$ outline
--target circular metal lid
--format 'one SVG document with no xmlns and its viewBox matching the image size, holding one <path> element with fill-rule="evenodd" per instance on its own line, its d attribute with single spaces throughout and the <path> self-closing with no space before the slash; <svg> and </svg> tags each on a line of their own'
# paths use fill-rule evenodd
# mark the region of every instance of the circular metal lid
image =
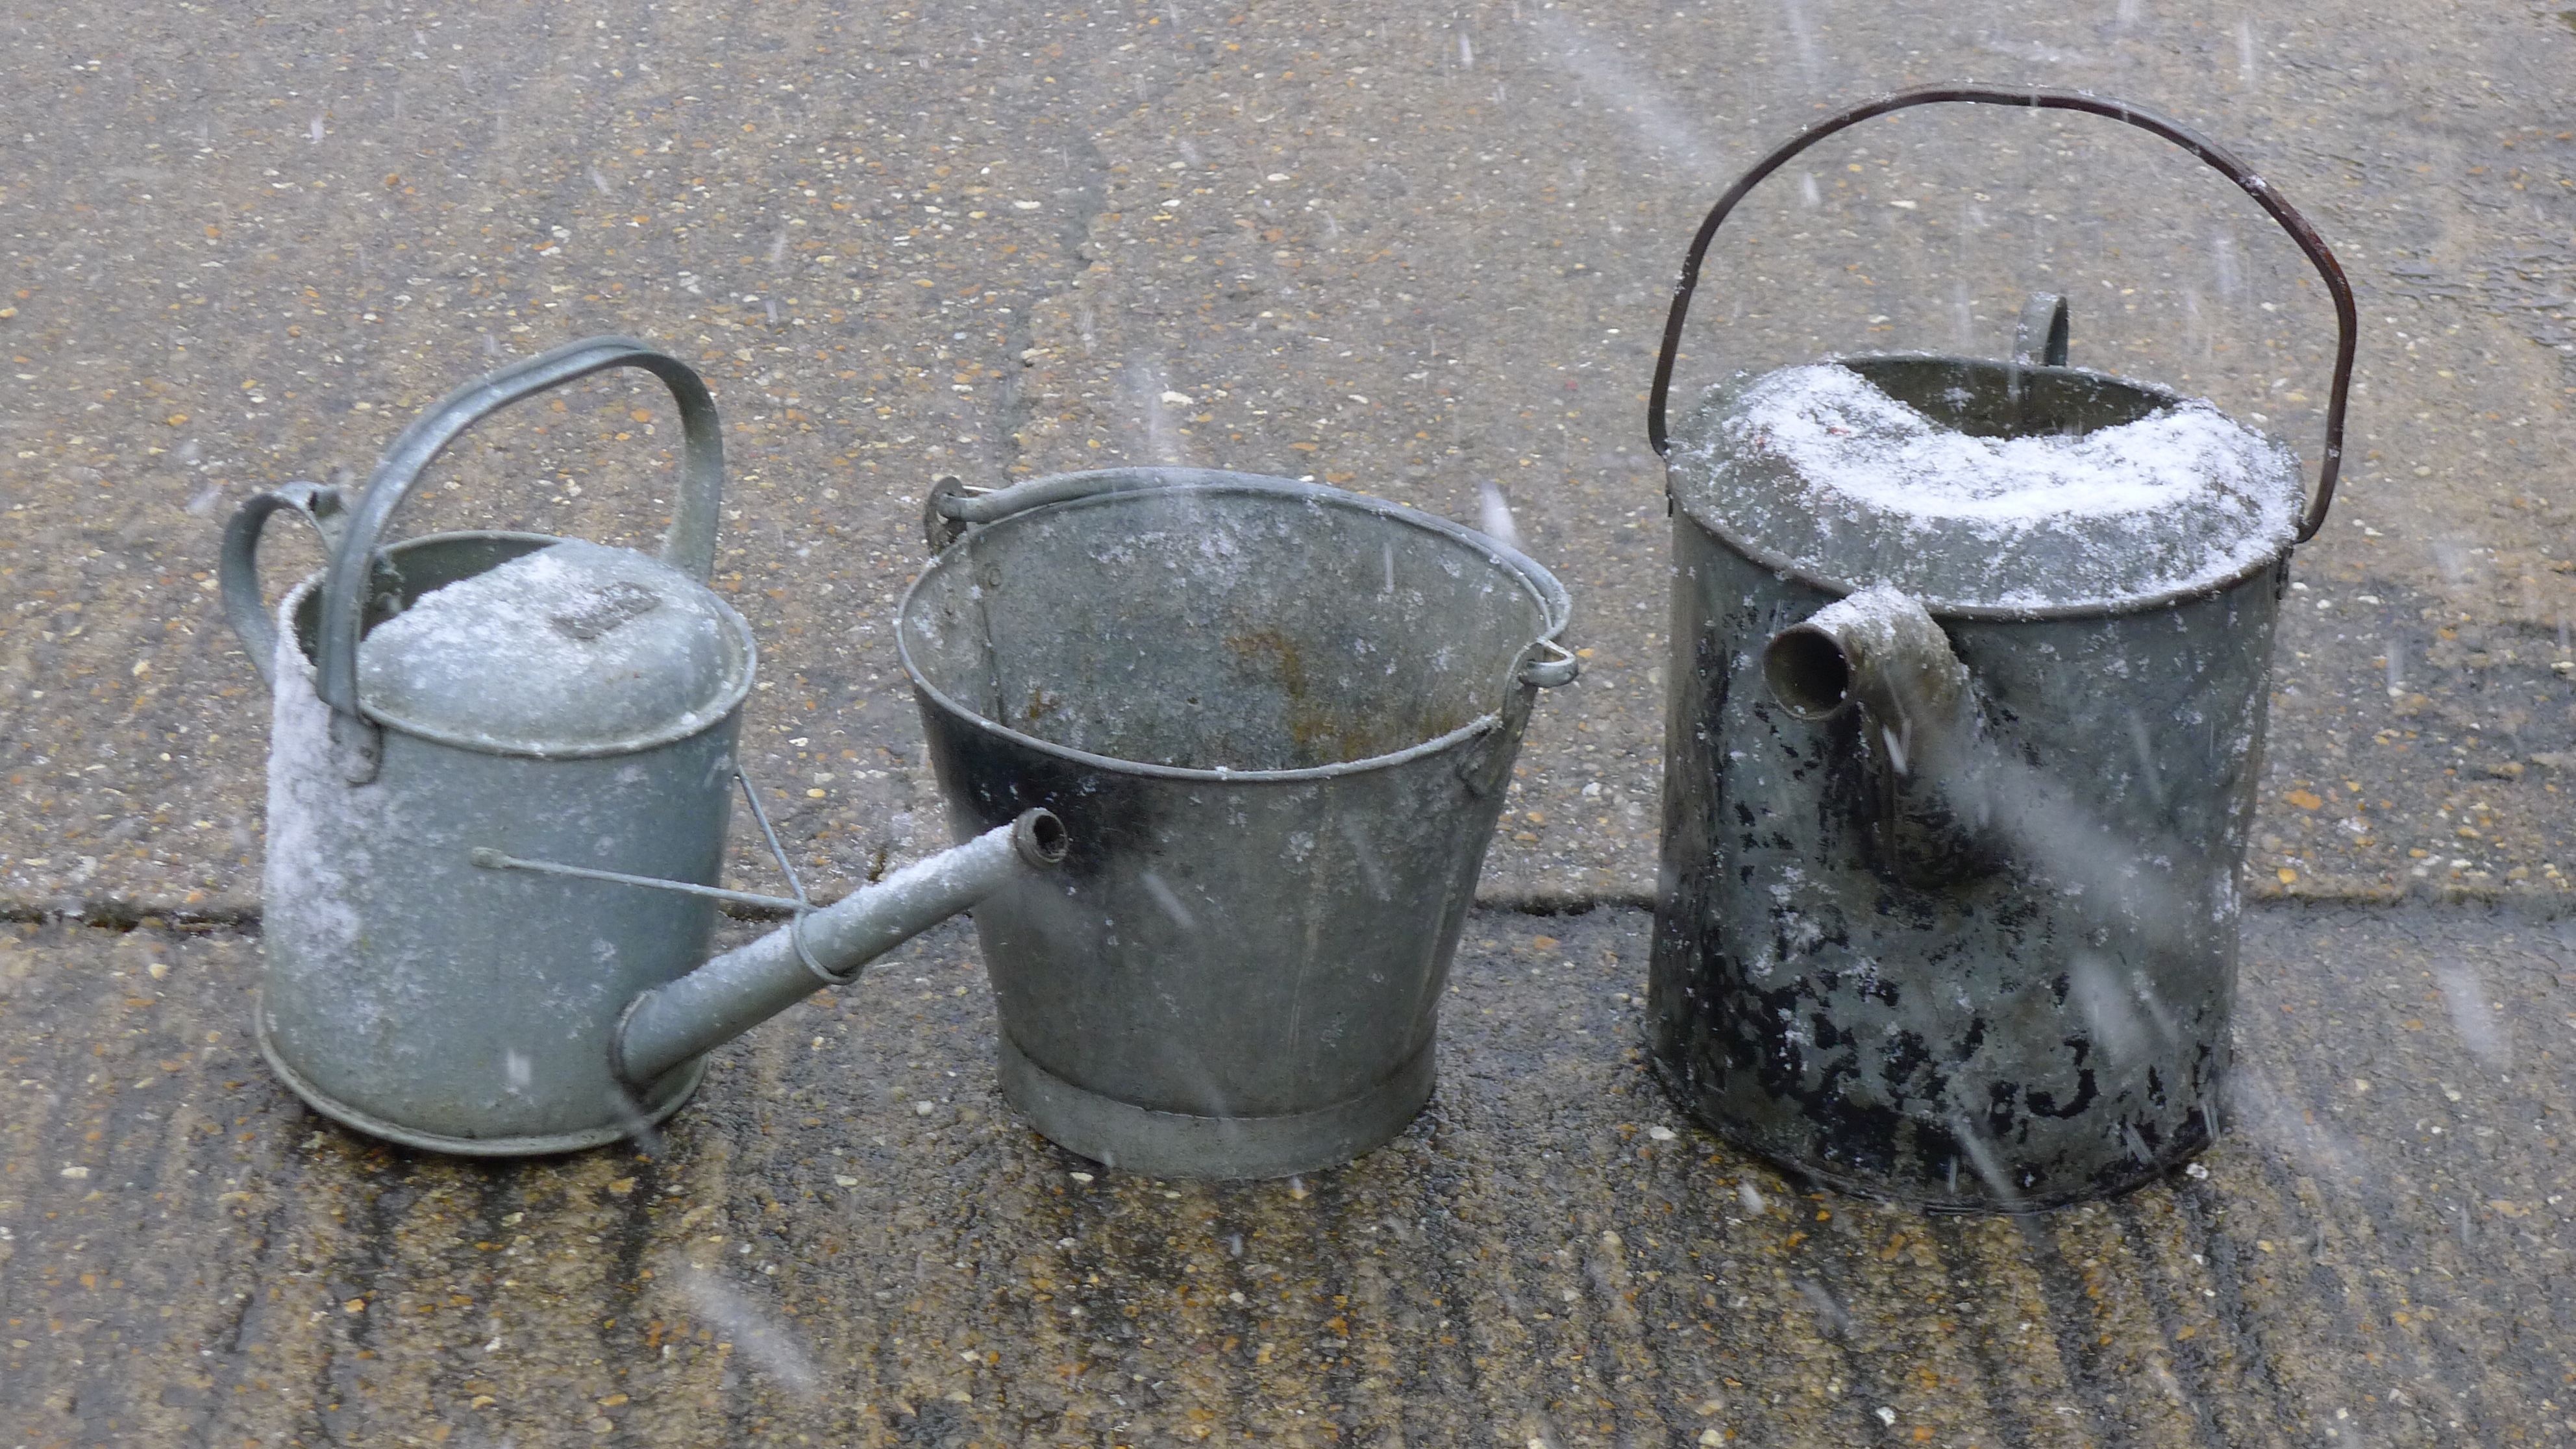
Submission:
<svg viewBox="0 0 2576 1449">
<path fill-rule="evenodd" d="M 2056 617 L 2146 607 L 2224 587 L 2272 563 L 2293 543 L 2303 499 L 2295 459 L 2285 444 L 2242 427 L 2206 403 L 2089 370 L 1938 357 L 1862 357 L 1736 376 L 1708 393 L 1681 429 L 1670 454 L 1670 489 L 1690 517 L 1761 563 L 1845 594 L 1873 584 L 1893 585 L 1938 614 L 2016 618 Z"/>
<path fill-rule="evenodd" d="M 596 755 L 634 749 L 695 733 L 731 711 L 748 691 L 755 661 L 750 632 L 741 617 L 703 584 L 663 562 L 630 550 L 563 540 L 427 592 L 365 634 L 358 651 L 360 698 L 367 714 L 407 731 L 471 747 L 543 755 Z"/>
</svg>

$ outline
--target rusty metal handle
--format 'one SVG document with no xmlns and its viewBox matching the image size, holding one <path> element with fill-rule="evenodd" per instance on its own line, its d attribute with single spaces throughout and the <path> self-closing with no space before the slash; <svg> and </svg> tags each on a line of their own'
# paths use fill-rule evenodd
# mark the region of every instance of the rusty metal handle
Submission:
<svg viewBox="0 0 2576 1449">
<path fill-rule="evenodd" d="M 274 688 L 273 664 L 278 634 L 261 590 L 257 554 L 269 516 L 284 509 L 301 515 L 321 537 L 327 553 L 334 547 L 345 512 L 345 501 L 338 488 L 298 481 L 251 497 L 238 508 L 228 523 L 222 543 L 219 570 L 221 597 L 227 621 L 244 646 L 261 680 Z"/>
<path fill-rule="evenodd" d="M 629 365 L 651 373 L 666 385 L 680 408 L 684 453 L 680 490 L 661 552 L 662 560 L 703 581 L 712 571 L 723 467 L 720 427 L 713 400 L 700 376 L 685 363 L 625 337 L 603 336 L 575 342 L 504 367 L 451 393 L 408 425 L 387 448 L 330 563 L 324 586 L 320 629 L 318 690 L 323 700 L 344 716 L 358 714 L 356 653 L 369 578 L 379 536 L 419 476 L 458 436 L 486 417 L 514 403 L 600 371 Z"/>
<path fill-rule="evenodd" d="M 2357 344 L 2357 307 L 2340 265 L 2312 225 L 2276 193 L 2258 173 L 2226 149 L 2186 127 L 2145 107 L 2080 92 L 2049 88 L 1946 84 L 1901 91 L 1870 100 L 1807 125 L 1738 178 L 1717 201 L 1694 236 L 1677 280 L 1651 388 L 1648 422 L 1649 443 L 1659 455 L 1668 455 L 1667 400 L 1682 331 L 1707 248 L 1723 221 L 1752 189 L 1795 156 L 1832 134 L 1887 113 L 1928 104 L 1955 102 L 2076 111 L 2108 117 L 2151 132 L 2188 151 L 2235 182 L 2289 234 L 2325 280 L 2336 309 L 2339 337 L 2326 421 L 2326 441 L 2318 482 L 2296 538 L 2302 543 L 2315 535 L 2325 518 L 2339 477 L 2349 386 Z"/>
</svg>

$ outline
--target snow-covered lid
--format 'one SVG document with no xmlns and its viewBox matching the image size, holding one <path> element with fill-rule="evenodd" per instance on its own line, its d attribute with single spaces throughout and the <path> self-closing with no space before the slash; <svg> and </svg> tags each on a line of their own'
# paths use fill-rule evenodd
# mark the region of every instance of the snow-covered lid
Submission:
<svg viewBox="0 0 2576 1449">
<path fill-rule="evenodd" d="M 604 753 L 684 737 L 723 717 L 749 689 L 754 655 L 748 627 L 734 610 L 692 577 L 643 553 L 564 540 L 421 595 L 365 635 L 358 650 L 360 701 L 369 715 L 415 733 L 480 748 L 541 754 Z"/>
<path fill-rule="evenodd" d="M 2125 609 L 2223 586 L 2273 562 L 2294 540 L 2302 498 L 2297 462 L 2285 444 L 2241 426 L 2206 403 L 2089 370 L 1938 357 L 1864 357 L 1740 375 L 1711 390 L 1680 429 L 1670 456 L 1672 493 L 1691 517 L 1761 562 L 1842 591 L 1892 584 L 1933 611 L 2032 618 Z"/>
</svg>

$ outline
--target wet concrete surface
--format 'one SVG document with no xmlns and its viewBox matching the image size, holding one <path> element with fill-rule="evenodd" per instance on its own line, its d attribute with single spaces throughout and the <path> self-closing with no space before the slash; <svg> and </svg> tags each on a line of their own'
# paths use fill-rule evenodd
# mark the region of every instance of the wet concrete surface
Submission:
<svg viewBox="0 0 2576 1449">
<path fill-rule="evenodd" d="M 264 12 L 24 10 L 0 18 L 0 334 L 15 385 L 0 425 L 0 1001 L 0 1443 L 976 1442 L 2039 1443 L 2539 1443 L 2570 1434 L 2566 947 L 2576 615 L 2576 137 L 2564 104 L 2576 37 L 2562 4 L 1928 6 L 1491 3 L 1444 11 L 1165 2 L 1122 9 L 292 5 Z M 1478 916 L 1449 1017 L 1440 1097 L 1399 1147 L 1294 1185 L 1164 1185 L 1093 1170 L 1031 1138 L 991 1089 L 989 1003 L 956 930 L 743 1044 L 653 1150 L 484 1167 L 394 1154 L 314 1119 L 274 1084 L 250 1047 L 266 708 L 214 605 L 220 523 L 249 493 L 296 477 L 355 482 L 414 410 L 499 361 L 605 329 L 656 340 L 708 373 L 734 465 L 717 581 L 764 650 L 745 753 L 804 863 L 840 884 L 945 843 L 889 632 L 927 484 L 1166 460 L 1315 477 L 1477 522 L 1495 484 L 1528 548 L 1573 587 L 1587 677 L 1541 701 L 1484 895 L 1587 914 Z M 1654 875 L 1667 535 L 1642 399 L 1679 249 L 1726 178 L 1822 108 L 1883 88 L 1963 76 L 2084 86 L 2152 103 L 2236 147 L 2318 223 L 2350 269 L 2365 323 L 2343 499 L 2294 569 L 2256 838 L 2237 1122 L 2200 1177 L 2041 1219 L 1939 1219 L 1801 1191 L 1674 1119 L 1635 1061 L 1642 916 Z M 2072 294 L 2077 359 L 2204 394 L 2316 455 L 2330 333 L 2320 292 L 2239 196 L 2141 139 L 1999 113 L 1895 120 L 1778 178 L 1713 265 L 1683 379 L 1867 348 L 1998 351 L 2028 289 Z M 456 452 L 402 526 L 508 526 L 637 543 L 659 529 L 677 440 L 650 385 L 603 379 L 497 420 Z M 276 582 L 315 566 L 309 541 L 278 535 Z M 774 889 L 743 824 L 741 884 Z"/>
<path fill-rule="evenodd" d="M 2576 923 L 2489 909 L 2282 905 L 2249 918 L 2232 1122 L 2201 1166 L 2116 1202 L 2027 1217 L 1940 1217 L 1803 1188 L 1676 1117 L 1638 1060 L 1647 916 L 1615 907 L 1568 917 L 1479 912 L 1446 1002 L 1437 1097 L 1402 1139 L 1348 1167 L 1281 1182 L 1211 1185 L 1131 1177 L 1065 1154 L 1028 1131 L 994 1086 L 992 1006 L 967 933 L 953 926 L 720 1052 L 700 1096 L 653 1142 L 546 1161 L 476 1164 L 392 1150 L 311 1115 L 261 1065 L 247 1030 L 258 942 L 232 932 L 15 926 L 1 948 L 0 1387 L 9 1444 L 1327 1444 L 2491 1444 L 2560 1442 L 2573 1431 L 2569 1053 L 2576 1040 Z"/>
</svg>

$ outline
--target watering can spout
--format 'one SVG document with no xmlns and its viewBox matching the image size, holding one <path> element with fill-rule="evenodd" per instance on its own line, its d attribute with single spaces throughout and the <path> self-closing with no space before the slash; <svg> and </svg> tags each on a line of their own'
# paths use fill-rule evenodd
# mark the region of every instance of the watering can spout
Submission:
<svg viewBox="0 0 2576 1449">
<path fill-rule="evenodd" d="M 1990 872 L 2000 861 L 1991 826 L 1993 783 L 1976 747 L 1981 711 L 1975 684 L 1939 625 L 1914 598 L 1888 585 L 1858 591 L 1773 636 L 1764 652 L 1764 673 L 1774 697 L 1789 714 L 1808 722 L 1830 719 L 1856 703 L 1864 714 L 1863 748 L 1883 759 L 1882 786 L 1871 809 L 1886 865 L 1899 877 L 1920 887 L 1947 884 Z"/>
<path fill-rule="evenodd" d="M 636 1088 L 646 1087 L 674 1068 L 768 1019 L 822 987 L 846 984 L 869 960 L 1032 874 L 1061 864 L 1069 844 L 1062 823 L 1049 811 L 1033 808 L 1008 825 L 917 863 L 828 907 L 814 911 L 743 947 L 715 957 L 687 975 L 636 997 L 619 1022 L 612 1059 L 619 1076 Z"/>
<path fill-rule="evenodd" d="M 1915 599 L 1883 584 L 1855 593 L 1775 635 L 1765 649 L 1764 670 L 1773 695 L 1790 714 L 1810 722 L 1829 718 L 1855 702 L 1862 707 L 1900 778 L 1935 773 L 1957 758 L 1974 726 L 1975 696 L 1970 678 L 1939 626 Z"/>
</svg>

